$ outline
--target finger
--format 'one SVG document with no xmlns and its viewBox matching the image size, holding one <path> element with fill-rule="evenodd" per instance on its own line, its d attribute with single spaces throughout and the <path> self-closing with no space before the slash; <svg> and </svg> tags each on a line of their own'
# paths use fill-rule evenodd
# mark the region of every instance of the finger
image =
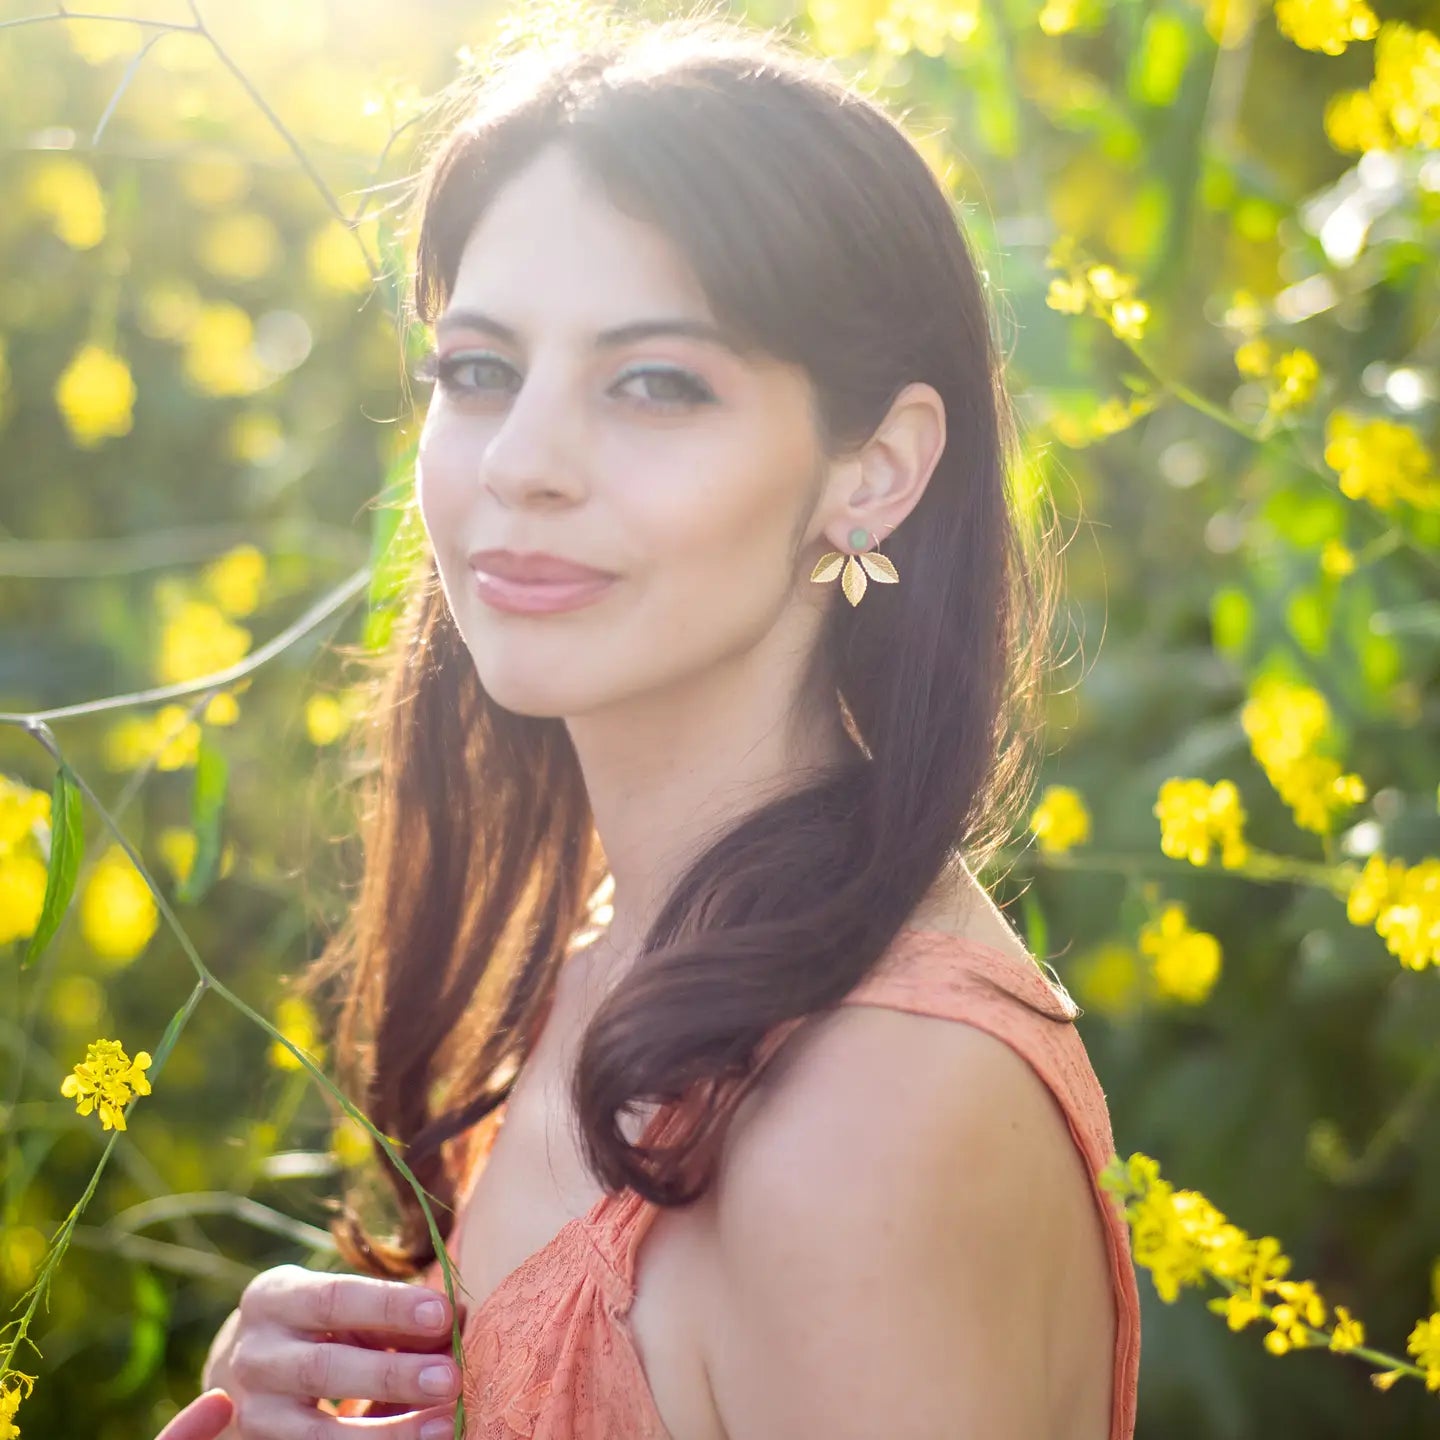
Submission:
<svg viewBox="0 0 1440 1440">
<path fill-rule="evenodd" d="M 453 1331 L 448 1327 L 432 1335 L 424 1336 L 379 1330 L 338 1330 L 319 1334 L 314 1338 L 360 1348 L 405 1350 L 417 1354 L 447 1352 L 453 1347 Z M 463 1333 L 467 1318 L 467 1310 L 462 1305 L 459 1322 Z"/>
<path fill-rule="evenodd" d="M 460 1391 L 458 1367 L 448 1355 L 373 1350 L 323 1342 L 269 1338 L 262 1331 L 261 1338 L 241 1338 L 231 1358 L 231 1369 L 241 1389 L 311 1401 L 320 1396 L 343 1396 L 425 1407 L 454 1400 Z"/>
<path fill-rule="evenodd" d="M 333 1418 L 315 1407 L 276 1395 L 245 1396 L 235 1416 L 242 1435 L 274 1440 L 349 1440 L 358 1433 L 381 1436 L 388 1440 L 437 1440 L 423 1431 L 432 1424 L 444 1426 L 446 1438 L 453 1436 L 455 1425 L 455 1406 L 431 1406 L 403 1411 L 382 1421 L 372 1418 L 373 1412 L 364 1416 L 360 1427 L 345 1418 Z"/>
<path fill-rule="evenodd" d="M 315 1273 L 293 1265 L 282 1265 L 263 1272 L 250 1283 L 241 1297 L 240 1308 L 246 1326 L 271 1323 L 303 1333 L 382 1332 L 401 1338 L 402 1343 L 421 1338 L 428 1339 L 451 1330 L 452 1312 L 447 1296 L 419 1285 L 364 1276 Z"/>
<path fill-rule="evenodd" d="M 157 1436 L 155 1440 L 216 1440 L 231 1422 L 234 1415 L 234 1406 L 228 1394 L 222 1389 L 212 1389 L 201 1394 L 176 1415 Z"/>
</svg>

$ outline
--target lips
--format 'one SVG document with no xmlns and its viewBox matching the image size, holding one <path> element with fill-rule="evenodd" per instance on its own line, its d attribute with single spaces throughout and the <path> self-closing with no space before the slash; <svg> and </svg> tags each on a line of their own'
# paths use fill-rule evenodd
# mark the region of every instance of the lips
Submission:
<svg viewBox="0 0 1440 1440">
<path fill-rule="evenodd" d="M 473 570 L 502 579 L 527 584 L 553 584 L 603 580 L 615 578 L 614 573 L 541 552 L 515 552 L 499 549 L 472 552 L 466 559 Z"/>
</svg>

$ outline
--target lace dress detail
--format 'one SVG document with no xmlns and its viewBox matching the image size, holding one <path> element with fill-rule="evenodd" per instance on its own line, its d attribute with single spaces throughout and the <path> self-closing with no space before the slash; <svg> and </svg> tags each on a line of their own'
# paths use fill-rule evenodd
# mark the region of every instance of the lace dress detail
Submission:
<svg viewBox="0 0 1440 1440">
<path fill-rule="evenodd" d="M 627 1319 L 635 1293 L 636 1256 L 658 1209 L 630 1190 L 602 1197 L 590 1212 L 567 1223 L 548 1243 L 520 1264 L 478 1305 L 471 1303 L 464 1329 L 466 1440 L 671 1440 L 655 1404 Z M 1114 1149 L 1105 1097 L 1073 1023 L 1078 1008 L 1058 980 L 1048 978 L 1039 965 L 942 932 L 905 928 L 878 967 L 841 1002 L 874 1005 L 968 1022 L 1006 1043 L 1029 1063 L 1056 1096 L 1084 1158 L 1107 1237 L 1117 1321 L 1109 1440 L 1132 1440 L 1135 1425 L 1140 1339 L 1139 1295 L 1123 1213 L 1097 1180 Z M 466 1157 L 453 1237 L 493 1139 L 494 1126 Z M 681 1119 L 681 1106 L 653 1115 L 641 1139 L 656 1143 Z M 802 1021 L 789 1021 L 768 1035 L 759 1058 L 762 1064 Z M 346 1401 L 336 1411 L 344 1416 L 391 1413 L 362 1401 Z M 416 1281 L 443 1294 L 443 1276 L 437 1259 Z M 1038 1016 L 1006 997 L 1022 998 L 1042 1011 Z M 449 1247 L 452 1264 L 459 1268 L 459 1239 Z"/>
</svg>

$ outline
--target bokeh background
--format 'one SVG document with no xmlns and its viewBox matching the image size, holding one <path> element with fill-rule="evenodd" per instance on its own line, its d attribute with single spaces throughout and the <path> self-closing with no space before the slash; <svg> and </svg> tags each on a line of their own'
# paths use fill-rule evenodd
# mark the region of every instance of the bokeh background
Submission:
<svg viewBox="0 0 1440 1440">
<path fill-rule="evenodd" d="M 1440 6 L 1281 0 L 760 1 L 736 12 L 788 28 L 894 106 L 952 194 L 987 272 L 1027 442 L 1016 494 L 1055 513 L 1067 543 L 1047 756 L 1031 822 L 986 880 L 1083 1007 L 1081 1030 L 1109 1101 L 1120 1155 L 1139 1150 L 1253 1236 L 1275 1235 L 1301 1276 L 1365 1322 L 1367 1343 L 1399 1357 L 1416 1321 L 1440 1309 L 1440 685 L 1440 481 L 1435 462 L 1440 374 Z M 286 987 L 344 911 L 355 821 L 338 744 L 360 711 L 344 648 L 384 646 L 396 573 L 414 547 L 406 500 L 424 388 L 406 378 L 416 339 L 397 320 L 408 241 L 396 203 L 433 96 L 484 55 L 516 13 L 478 0 L 91 0 L 86 13 L 160 21 L 44 20 L 46 0 L 0 0 L 0 711 L 46 713 L 65 759 L 112 812 L 215 976 L 323 1061 L 323 1024 Z M 207 994 L 116 1148 L 57 1268 L 12 1366 L 39 1376 L 16 1421 L 26 1437 L 148 1438 L 195 1393 L 208 1343 L 251 1274 L 283 1261 L 332 1265 L 324 1203 L 369 1150 L 282 1045 Z M 196 977 L 138 872 L 88 804 L 74 904 L 44 954 L 21 966 L 45 890 L 53 757 L 14 723 L 0 726 L 0 1285 L 11 1321 L 109 1138 L 59 1088 L 97 1036 L 153 1052 Z M 1181 1440 L 1440 1435 L 1440 1396 L 1411 1376 L 1382 1392 L 1367 1361 L 1315 1347 L 1274 1354 L 1260 1324 L 1233 1332 L 1196 1288 L 1165 1304 L 1145 1269 L 1139 1436 Z M 221 671 L 276 648 L 236 682 L 169 700 L 125 699 Z"/>
</svg>

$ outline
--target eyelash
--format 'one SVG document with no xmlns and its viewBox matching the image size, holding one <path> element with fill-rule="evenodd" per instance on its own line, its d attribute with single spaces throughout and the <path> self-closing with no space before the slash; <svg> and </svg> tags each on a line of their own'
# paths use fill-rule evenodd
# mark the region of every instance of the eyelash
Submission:
<svg viewBox="0 0 1440 1440">
<path fill-rule="evenodd" d="M 419 359 L 412 377 L 421 382 L 438 381 L 444 391 L 451 394 L 470 395 L 477 391 L 457 384 L 454 377 L 457 371 L 468 365 L 499 366 L 512 370 L 505 362 L 492 355 L 471 355 L 440 359 L 436 351 L 431 348 Z M 657 375 L 677 382 L 686 393 L 684 397 L 678 400 L 641 402 L 655 409 L 671 409 L 688 404 L 711 404 L 715 398 L 708 386 L 687 371 L 671 367 L 646 366 L 630 371 L 619 384 L 641 376 Z"/>
</svg>

